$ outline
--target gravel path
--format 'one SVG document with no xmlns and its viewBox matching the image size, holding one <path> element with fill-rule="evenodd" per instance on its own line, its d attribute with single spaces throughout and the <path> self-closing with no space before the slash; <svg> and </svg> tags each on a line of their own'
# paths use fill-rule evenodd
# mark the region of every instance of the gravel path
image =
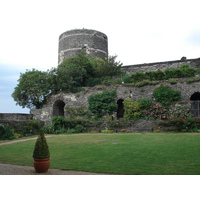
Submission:
<svg viewBox="0 0 200 200">
<path fill-rule="evenodd" d="M 0 175 L 104 175 L 102 174 L 86 172 L 74 171 L 68 170 L 50 169 L 45 173 L 36 173 L 34 169 L 34 167 L 22 166 L 17 165 L 5 164 L 0 163 Z"/>
<path fill-rule="evenodd" d="M 0 163 L 0 175 L 102 175 L 104 174 L 95 173 L 85 172 L 77 171 L 65 170 L 53 169 L 49 169 L 48 172 L 44 173 L 36 173 L 34 169 L 34 167 L 24 166 L 14 165 L 8 164 L 4 164 Z M 35 138 L 23 139 L 15 140 L 3 143 L 0 143 L 0 145 L 5 145 L 17 142 L 25 141 L 30 140 L 36 139 L 38 137 L 33 137 Z M 50 134 L 49 136 L 45 136 L 47 137 L 51 137 Z"/>
</svg>

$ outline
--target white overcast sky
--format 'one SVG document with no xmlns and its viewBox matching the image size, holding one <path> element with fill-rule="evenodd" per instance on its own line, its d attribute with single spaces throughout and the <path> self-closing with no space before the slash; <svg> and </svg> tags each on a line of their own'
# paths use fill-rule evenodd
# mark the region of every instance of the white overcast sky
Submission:
<svg viewBox="0 0 200 200">
<path fill-rule="evenodd" d="M 25 70 L 35 68 L 39 70 L 46 70 L 57 66 L 58 58 L 58 39 L 60 34 L 68 30 L 85 28 L 86 29 L 94 29 L 105 33 L 108 37 L 109 54 L 118 56 L 117 60 L 126 65 L 175 60 L 179 60 L 183 56 L 190 58 L 196 58 L 200 57 L 200 23 L 199 0 L 104 0 L 70 0 L 1 0 L 0 3 L 0 113 L 28 113 L 29 109 L 23 109 L 15 104 L 11 96 L 20 74 L 25 72 Z"/>
</svg>

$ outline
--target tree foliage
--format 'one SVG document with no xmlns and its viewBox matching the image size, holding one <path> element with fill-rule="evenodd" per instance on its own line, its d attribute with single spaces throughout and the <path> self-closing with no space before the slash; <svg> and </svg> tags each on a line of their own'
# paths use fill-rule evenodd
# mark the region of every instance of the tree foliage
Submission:
<svg viewBox="0 0 200 200">
<path fill-rule="evenodd" d="M 15 104 L 22 106 L 23 108 L 26 107 L 31 109 L 36 108 L 38 109 L 42 107 L 46 100 L 46 97 L 51 93 L 49 81 L 48 83 L 48 77 L 46 72 L 42 72 L 34 69 L 30 70 L 28 70 L 23 74 L 21 73 L 19 78 L 18 83 L 14 90 L 12 94 L 12 96 L 17 103 Z"/>
<path fill-rule="evenodd" d="M 75 57 L 66 59 L 56 68 L 51 69 L 46 72 L 42 72 L 34 69 L 29 71 L 27 70 L 23 75 L 21 72 L 18 84 L 15 88 L 12 96 L 18 105 L 32 109 L 34 108 L 39 109 L 45 104 L 47 96 L 51 94 L 56 94 L 60 92 L 75 92 L 80 91 L 81 87 L 90 86 L 94 86 L 101 83 L 106 85 L 110 84 L 111 77 L 115 76 L 119 76 L 121 72 L 121 62 L 115 62 L 116 56 L 107 56 L 104 60 L 100 58 L 88 58 L 85 52 L 79 52 Z"/>
</svg>

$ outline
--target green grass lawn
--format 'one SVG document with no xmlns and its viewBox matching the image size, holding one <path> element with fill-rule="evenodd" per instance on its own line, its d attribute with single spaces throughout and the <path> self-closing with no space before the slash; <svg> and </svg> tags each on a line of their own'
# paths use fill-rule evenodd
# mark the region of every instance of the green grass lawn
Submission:
<svg viewBox="0 0 200 200">
<path fill-rule="evenodd" d="M 195 175 L 200 175 L 200 134 L 75 134 L 71 135 L 57 135 L 47 138 L 51 155 L 51 168 L 55 168 L 69 170 L 73 170 L 95 172 L 113 174 L 164 175 L 184 175 L 188 174 Z M 22 165 L 33 166 L 32 154 L 35 142 L 35 140 L 21 142 L 0 146 L 0 163 L 8 163 Z"/>
</svg>

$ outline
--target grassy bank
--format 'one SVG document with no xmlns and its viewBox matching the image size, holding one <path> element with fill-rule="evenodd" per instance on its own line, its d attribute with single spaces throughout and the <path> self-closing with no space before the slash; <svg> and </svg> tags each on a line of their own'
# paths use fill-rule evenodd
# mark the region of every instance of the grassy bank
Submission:
<svg viewBox="0 0 200 200">
<path fill-rule="evenodd" d="M 51 155 L 51 168 L 55 168 L 69 170 L 74 170 L 95 172 L 113 174 L 137 174 L 141 175 L 170 174 L 200 174 L 200 134 L 109 134 L 76 134 L 72 135 L 58 135 L 47 138 Z M 32 154 L 34 146 L 35 140 L 21 142 L 0 146 L 0 163 L 8 163 L 22 165 L 33 166 Z"/>
</svg>

